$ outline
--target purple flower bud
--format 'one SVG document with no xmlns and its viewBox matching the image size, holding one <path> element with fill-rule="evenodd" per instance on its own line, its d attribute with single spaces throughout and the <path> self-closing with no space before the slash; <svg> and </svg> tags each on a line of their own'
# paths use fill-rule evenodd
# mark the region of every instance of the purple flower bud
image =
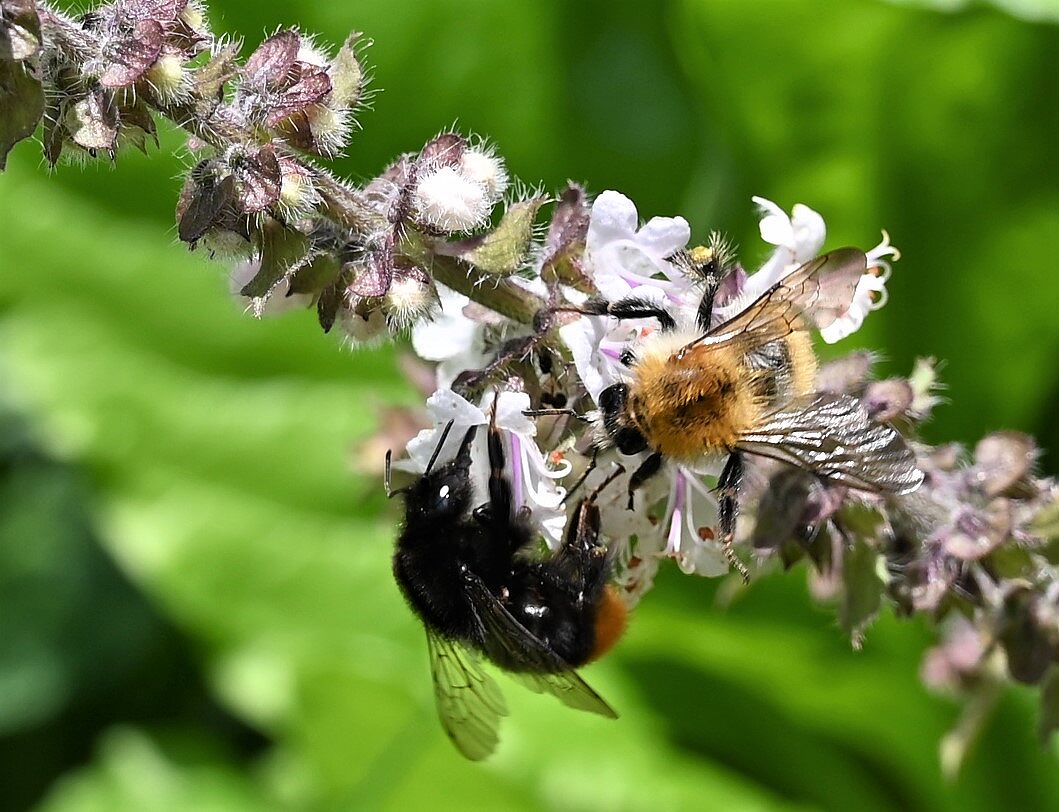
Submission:
<svg viewBox="0 0 1059 812">
<path fill-rule="evenodd" d="M 386 295 L 393 279 L 394 270 L 393 257 L 390 252 L 384 250 L 370 253 L 362 262 L 349 264 L 347 268 L 353 272 L 354 276 L 347 289 L 348 295 L 360 298 L 380 297 Z"/>
<path fill-rule="evenodd" d="M 975 464 L 972 470 L 973 483 L 987 496 L 1016 495 L 1019 491 L 1019 485 L 1024 483 L 1032 473 L 1038 456 L 1038 450 L 1033 439 L 1025 434 L 1009 431 L 989 434 L 979 442 L 975 449 Z"/>
<path fill-rule="evenodd" d="M 898 377 L 870 383 L 865 390 L 862 400 L 870 416 L 878 422 L 891 422 L 901 417 L 906 416 L 913 402 L 914 393 L 911 386 L 907 380 Z"/>
<path fill-rule="evenodd" d="M 255 154 L 245 154 L 241 148 L 228 156 L 229 167 L 237 183 L 237 205 L 245 214 L 254 214 L 264 211 L 279 201 L 282 181 L 281 169 L 275 149 L 271 144 L 262 148 Z"/>
<path fill-rule="evenodd" d="M 979 680 L 986 652 L 981 633 L 965 616 L 954 614 L 948 622 L 940 644 L 928 650 L 923 660 L 920 673 L 923 681 L 928 687 L 938 691 L 955 692 L 970 690 Z"/>
<path fill-rule="evenodd" d="M 161 24 L 153 19 L 142 19 L 135 23 L 133 27 L 124 31 L 122 36 L 108 42 L 103 56 L 104 68 L 99 77 L 100 84 L 105 88 L 113 89 L 131 86 L 140 80 L 161 54 L 164 40 L 164 32 Z"/>
<path fill-rule="evenodd" d="M 1013 519 L 1010 503 L 1005 499 L 994 500 L 985 510 L 978 510 L 968 506 L 963 507 L 942 539 L 943 548 L 946 553 L 959 559 L 968 561 L 977 560 L 991 553 L 1009 538 L 1012 529 Z"/>
<path fill-rule="evenodd" d="M 824 364 L 820 368 L 817 374 L 816 387 L 819 391 L 841 394 L 856 394 L 863 391 L 875 361 L 875 355 L 869 351 L 859 350 Z"/>
</svg>

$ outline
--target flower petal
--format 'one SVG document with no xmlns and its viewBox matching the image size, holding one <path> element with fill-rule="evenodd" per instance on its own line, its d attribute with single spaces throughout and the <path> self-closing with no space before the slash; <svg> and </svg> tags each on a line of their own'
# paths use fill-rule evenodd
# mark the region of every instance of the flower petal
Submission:
<svg viewBox="0 0 1059 812">
<path fill-rule="evenodd" d="M 638 221 L 638 215 L 634 203 L 627 197 L 619 192 L 608 190 L 598 195 L 593 203 L 590 214 L 590 220 L 586 242 L 589 251 L 611 240 L 623 238 L 632 238 L 635 234 Z"/>
</svg>

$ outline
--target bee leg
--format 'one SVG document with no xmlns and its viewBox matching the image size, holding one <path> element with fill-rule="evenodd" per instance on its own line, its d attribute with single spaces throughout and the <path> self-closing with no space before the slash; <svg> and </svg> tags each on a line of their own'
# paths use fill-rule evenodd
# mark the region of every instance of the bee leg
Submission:
<svg viewBox="0 0 1059 812">
<path fill-rule="evenodd" d="M 704 292 L 696 313 L 696 325 L 704 332 L 708 332 L 711 328 L 713 308 L 715 298 L 719 285 L 719 279 L 714 275 L 709 275 L 706 280 Z"/>
<path fill-rule="evenodd" d="M 743 472 L 743 459 L 741 453 L 732 451 L 719 478 L 717 486 L 718 500 L 718 522 L 721 535 L 722 550 L 727 561 L 741 576 L 745 584 L 749 582 L 749 570 L 736 555 L 733 546 L 738 508 L 738 492 Z"/>
<path fill-rule="evenodd" d="M 568 416 L 585 423 L 591 422 L 589 418 L 584 414 L 579 413 L 571 408 L 564 407 L 562 408 L 547 408 L 524 410 L 522 414 L 528 417 L 553 416 Z"/>
<path fill-rule="evenodd" d="M 658 473 L 661 468 L 663 457 L 661 453 L 654 453 L 650 455 L 630 477 L 628 487 L 628 497 L 627 510 L 634 510 L 634 492 L 642 486 L 645 482 Z"/>
<path fill-rule="evenodd" d="M 513 502 L 510 483 L 505 475 L 505 464 L 506 460 L 501 435 L 499 431 L 491 421 L 487 437 L 487 449 L 490 472 L 488 482 L 489 504 L 494 517 L 501 520 L 510 516 L 512 510 Z"/>
<path fill-rule="evenodd" d="M 675 329 L 676 323 L 671 314 L 652 300 L 641 297 L 626 297 L 613 302 L 601 298 L 595 297 L 587 300 L 578 307 L 556 307 L 553 312 L 574 312 L 583 315 L 609 315 L 621 320 L 651 318 L 656 319 L 664 332 Z"/>
<path fill-rule="evenodd" d="M 571 486 L 562 500 L 562 504 L 565 504 L 568 499 L 582 486 L 589 476 L 596 469 L 598 458 L 598 449 L 593 448 L 592 455 L 588 464 L 585 469 L 573 485 Z"/>
</svg>

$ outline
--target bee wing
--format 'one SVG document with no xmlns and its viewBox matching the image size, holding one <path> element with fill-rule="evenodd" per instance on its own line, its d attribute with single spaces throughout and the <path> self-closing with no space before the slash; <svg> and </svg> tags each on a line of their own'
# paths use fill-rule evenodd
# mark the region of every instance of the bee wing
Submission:
<svg viewBox="0 0 1059 812">
<path fill-rule="evenodd" d="M 708 348 L 739 341 L 749 350 L 782 338 L 799 329 L 804 329 L 804 317 L 811 317 L 817 328 L 824 329 L 849 309 L 859 278 L 866 272 L 867 262 L 865 253 L 855 248 L 840 248 L 807 262 L 783 278 L 739 313 L 690 344 L 685 349 L 697 346 Z"/>
<path fill-rule="evenodd" d="M 823 393 L 816 393 L 797 399 L 768 415 L 759 427 L 743 435 L 737 447 L 748 452 L 777 459 L 824 477 L 859 489 L 882 493 L 904 494 L 917 490 L 925 475 L 916 467 L 915 456 L 900 434 L 890 426 L 873 421 L 859 401 L 852 396 Z"/>
<path fill-rule="evenodd" d="M 502 659 L 519 663 L 526 670 L 509 673 L 535 692 L 552 694 L 569 707 L 598 714 L 610 718 L 617 718 L 617 712 L 581 678 L 573 668 L 514 618 L 476 575 L 467 573 L 468 586 L 479 614 L 486 637 L 486 648 L 502 652 Z"/>
<path fill-rule="evenodd" d="M 474 656 L 460 644 L 428 630 L 427 637 L 436 704 L 442 727 L 458 750 L 470 760 L 480 760 L 491 754 L 497 746 L 499 721 L 507 712 L 505 701 L 495 681 L 484 672 Z"/>
</svg>

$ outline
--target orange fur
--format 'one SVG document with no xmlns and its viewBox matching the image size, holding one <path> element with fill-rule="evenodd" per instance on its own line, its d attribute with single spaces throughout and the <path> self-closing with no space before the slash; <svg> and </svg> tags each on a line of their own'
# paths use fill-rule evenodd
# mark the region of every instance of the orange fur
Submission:
<svg viewBox="0 0 1059 812">
<path fill-rule="evenodd" d="M 670 458 L 687 459 L 731 447 L 759 418 L 762 406 L 760 400 L 754 393 L 754 373 L 743 366 L 737 346 L 697 347 L 678 360 L 675 353 L 690 340 L 687 336 L 666 335 L 648 342 L 637 361 L 628 404 L 630 415 L 653 449 Z"/>
<path fill-rule="evenodd" d="M 602 656 L 612 648 L 625 632 L 628 620 L 628 610 L 613 586 L 607 585 L 599 604 L 595 627 L 595 643 L 589 661 L 595 660 Z"/>
<path fill-rule="evenodd" d="M 670 458 L 691 459 L 732 448 L 742 435 L 760 423 L 769 406 L 761 395 L 763 371 L 750 369 L 742 361 L 746 349 L 737 343 L 716 346 L 698 345 L 681 357 L 676 354 L 695 337 L 684 334 L 653 335 L 643 346 L 636 364 L 628 402 L 629 416 L 653 449 Z M 807 394 L 813 390 L 816 372 L 816 360 L 809 334 L 797 331 L 785 338 L 791 365 L 791 397 Z"/>
</svg>

